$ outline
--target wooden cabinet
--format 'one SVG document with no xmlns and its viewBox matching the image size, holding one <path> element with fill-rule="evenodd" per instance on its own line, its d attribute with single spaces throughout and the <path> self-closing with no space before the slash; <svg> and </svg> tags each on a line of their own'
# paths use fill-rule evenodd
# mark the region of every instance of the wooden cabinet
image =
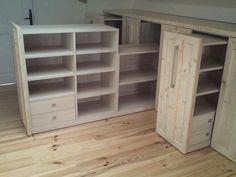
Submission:
<svg viewBox="0 0 236 177">
<path fill-rule="evenodd" d="M 137 19 L 135 19 L 127 17 L 123 17 L 122 20 L 122 44 L 136 44 L 140 43 L 140 39 L 141 25 L 141 20 Z"/>
<path fill-rule="evenodd" d="M 236 73 L 236 38 L 230 38 L 229 41 L 227 51 L 226 59 L 225 68 L 222 81 L 221 91 L 219 99 L 218 109 L 217 110 L 216 119 L 213 132 L 212 142 L 211 146 L 215 149 L 223 154 L 235 162 L 236 162 L 236 135 L 235 131 L 236 127 L 236 83 L 235 79 Z"/>
<path fill-rule="evenodd" d="M 218 95 L 220 89 L 221 75 L 223 68 L 224 55 L 220 55 L 214 56 L 218 49 L 223 54 L 227 45 L 227 40 L 223 38 L 200 34 L 191 34 L 187 35 L 164 31 L 163 36 L 161 56 L 161 65 L 158 101 L 157 132 L 184 153 L 186 153 L 209 145 L 210 143 L 213 124 L 216 108 Z"/>
</svg>

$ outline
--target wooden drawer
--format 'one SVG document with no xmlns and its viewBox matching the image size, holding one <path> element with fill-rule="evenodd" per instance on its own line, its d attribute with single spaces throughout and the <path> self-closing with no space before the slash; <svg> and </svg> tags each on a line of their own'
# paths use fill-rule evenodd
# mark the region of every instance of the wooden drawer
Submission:
<svg viewBox="0 0 236 177">
<path fill-rule="evenodd" d="M 40 101 L 31 102 L 30 106 L 31 108 L 31 115 L 34 115 L 44 113 L 56 111 L 65 109 L 69 109 L 71 108 L 75 109 L 75 97 L 73 96 L 69 96 L 71 97 L 65 97 L 54 99 L 52 99 Z"/>
<path fill-rule="evenodd" d="M 207 141 L 211 139 L 212 129 L 212 127 L 204 129 L 203 129 L 197 132 L 193 133 L 191 137 L 190 136 L 189 145 L 193 145 L 201 143 Z"/>
<path fill-rule="evenodd" d="M 41 127 L 48 127 L 52 129 L 56 128 L 56 125 L 60 123 L 74 121 L 76 116 L 75 109 L 67 109 L 69 110 L 65 110 L 53 112 L 41 114 L 35 115 L 32 116 L 32 129 L 37 129 Z"/>
<path fill-rule="evenodd" d="M 215 115 L 214 113 L 209 113 L 211 114 L 207 114 L 199 116 L 193 117 L 192 126 L 192 134 L 195 134 L 193 133 L 198 132 L 202 130 L 203 129 L 205 129 L 213 127 L 213 126 Z"/>
</svg>

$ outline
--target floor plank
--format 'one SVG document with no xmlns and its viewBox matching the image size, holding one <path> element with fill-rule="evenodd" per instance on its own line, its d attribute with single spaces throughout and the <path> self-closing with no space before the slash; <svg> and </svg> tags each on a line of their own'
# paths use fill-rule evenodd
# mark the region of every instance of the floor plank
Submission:
<svg viewBox="0 0 236 177">
<path fill-rule="evenodd" d="M 1 111 L 0 120 L 0 177 L 58 177 L 62 176 L 67 177 L 107 177 L 111 176 L 118 177 L 152 177 L 170 177 L 217 177 L 236 176 L 236 164 L 227 159 L 212 149 L 207 148 L 185 155 L 178 151 L 165 140 L 155 133 L 155 120 L 156 114 L 153 110 L 110 119 L 62 129 L 34 135 L 30 137 L 27 137 L 19 116 L 17 96 L 15 88 L 0 88 L 0 107 Z"/>
</svg>

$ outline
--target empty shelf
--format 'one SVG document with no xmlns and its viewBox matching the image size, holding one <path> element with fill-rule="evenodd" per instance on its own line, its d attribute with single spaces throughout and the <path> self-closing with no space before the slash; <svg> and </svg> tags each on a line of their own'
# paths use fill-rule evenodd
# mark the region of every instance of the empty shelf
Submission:
<svg viewBox="0 0 236 177">
<path fill-rule="evenodd" d="M 223 69 L 223 64 L 220 63 L 220 62 L 213 58 L 203 58 L 202 60 L 200 72 L 204 72 L 218 70 Z"/>
<path fill-rule="evenodd" d="M 195 109 L 194 112 L 194 116 L 199 116 L 203 114 L 210 114 L 214 113 L 215 115 L 215 111 L 216 111 L 214 107 L 212 105 L 206 98 L 202 97 L 198 97 L 196 101 Z"/>
<path fill-rule="evenodd" d="M 78 105 L 78 118 L 81 119 L 86 118 L 90 118 L 94 116 L 98 116 L 102 115 L 101 116 L 108 113 L 113 112 L 114 112 L 111 107 L 108 107 L 110 106 L 106 104 L 99 100 L 97 101 L 91 101 L 80 103 Z"/>
<path fill-rule="evenodd" d="M 69 69 L 64 67 L 61 65 L 54 65 L 50 66 L 42 66 L 30 67 L 27 69 L 28 73 L 28 81 L 32 81 L 39 80 L 48 79 L 64 77 L 73 76 L 73 71 L 69 70 Z"/>
<path fill-rule="evenodd" d="M 62 83 L 53 83 L 55 84 L 49 83 L 51 84 L 42 84 L 38 85 L 30 86 L 30 92 L 29 97 L 30 101 L 34 101 L 43 99 L 47 99 L 51 98 L 58 97 L 66 96 L 75 95 L 75 93 L 71 88 L 67 87 Z"/>
<path fill-rule="evenodd" d="M 82 75 L 89 74 L 100 73 L 113 71 L 115 70 L 113 66 L 110 66 L 104 63 L 100 62 L 96 62 L 92 61 L 94 62 L 85 62 L 77 63 L 77 75 Z"/>
<path fill-rule="evenodd" d="M 157 74 L 155 70 L 151 70 L 152 69 L 148 70 L 141 70 L 125 71 L 120 73 L 120 85 L 126 85 L 135 83 L 139 83 L 144 82 L 156 80 L 156 78 Z"/>
<path fill-rule="evenodd" d="M 198 85 L 197 94 L 197 96 L 200 96 L 210 94 L 219 92 L 220 89 L 219 86 L 209 79 L 205 78 L 202 78 L 200 77 Z"/>
<path fill-rule="evenodd" d="M 25 58 L 27 59 L 38 58 L 51 57 L 62 56 L 66 56 L 73 55 L 73 51 L 70 50 L 59 46 L 60 47 L 52 46 L 54 47 L 50 46 L 44 46 L 46 47 L 42 47 L 27 49 L 25 53 Z"/>
<path fill-rule="evenodd" d="M 87 54 L 105 53 L 111 52 L 115 52 L 116 50 L 116 49 L 110 46 L 106 46 L 102 44 L 80 44 L 82 45 L 77 45 L 77 50 L 76 54 L 78 55 Z"/>
<path fill-rule="evenodd" d="M 87 83 L 79 84 L 78 86 L 77 93 L 78 91 L 77 96 L 78 100 L 79 99 L 98 96 L 114 93 L 115 92 L 114 89 L 108 86 L 104 85 L 100 82 L 94 82 L 92 83 Z"/>
<path fill-rule="evenodd" d="M 120 45 L 119 51 L 121 56 L 128 55 L 140 54 L 153 53 L 157 53 L 159 50 L 159 46 L 156 44 L 127 44 L 125 45 Z"/>
<path fill-rule="evenodd" d="M 121 96 L 119 98 L 119 111 L 124 111 L 128 110 L 137 109 L 139 108 L 144 110 L 145 109 L 152 109 L 154 107 L 155 101 L 155 96 L 152 94 L 144 94 L 140 93 L 140 94 L 129 95 Z"/>
<path fill-rule="evenodd" d="M 220 45 L 223 45 L 228 43 L 227 39 L 222 37 L 208 35 L 198 34 L 196 33 L 191 35 L 194 37 L 201 38 L 203 43 L 203 46 Z"/>
</svg>

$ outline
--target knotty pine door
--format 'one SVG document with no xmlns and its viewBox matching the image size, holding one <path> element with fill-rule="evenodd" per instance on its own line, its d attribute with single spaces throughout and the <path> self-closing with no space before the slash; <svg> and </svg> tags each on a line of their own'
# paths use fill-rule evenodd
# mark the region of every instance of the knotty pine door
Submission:
<svg viewBox="0 0 236 177">
<path fill-rule="evenodd" d="M 200 58 L 201 50 L 201 45 L 202 41 L 201 38 L 193 37 L 190 35 L 177 34 L 172 32 L 164 31 L 163 34 L 161 61 L 160 82 L 159 88 L 158 105 L 157 126 L 156 131 L 162 136 L 184 153 L 187 151 L 188 137 L 190 126 L 190 122 L 193 115 L 194 106 L 195 102 L 195 96 L 198 78 L 198 73 L 201 57 Z"/>
</svg>

